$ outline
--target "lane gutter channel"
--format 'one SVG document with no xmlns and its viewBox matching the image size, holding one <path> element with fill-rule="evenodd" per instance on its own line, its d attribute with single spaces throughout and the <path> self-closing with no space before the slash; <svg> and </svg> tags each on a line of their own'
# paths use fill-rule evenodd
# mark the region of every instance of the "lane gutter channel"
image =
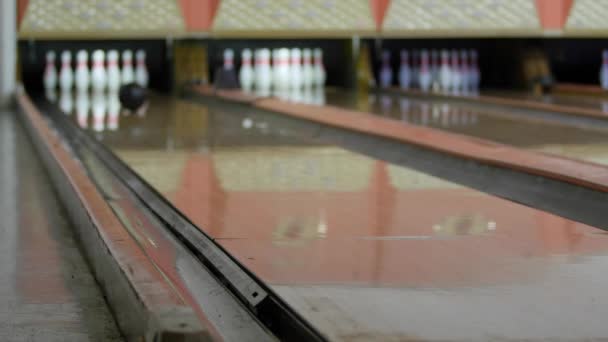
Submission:
<svg viewBox="0 0 608 342">
<path fill-rule="evenodd" d="M 89 148 L 122 183 L 159 219 L 164 223 L 168 231 L 184 244 L 213 275 L 270 331 L 280 340 L 326 341 L 325 337 L 250 271 L 218 244 L 201 229 L 197 227 L 150 185 L 101 143 L 95 140 L 92 136 L 75 125 L 57 106 L 39 98 L 34 98 L 37 107 L 50 118 L 54 126 L 58 129 L 73 151 L 78 144 L 82 144 Z"/>
</svg>

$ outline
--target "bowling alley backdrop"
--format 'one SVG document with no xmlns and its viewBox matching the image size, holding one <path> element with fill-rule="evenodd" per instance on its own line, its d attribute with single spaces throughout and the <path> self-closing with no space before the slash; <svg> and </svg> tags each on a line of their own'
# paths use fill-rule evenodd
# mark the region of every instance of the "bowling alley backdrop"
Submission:
<svg viewBox="0 0 608 342">
<path fill-rule="evenodd" d="M 122 1 L 100 0 L 18 0 L 19 76 L 28 89 L 41 90 L 49 51 L 55 54 L 55 66 L 59 74 L 62 52 L 71 51 L 70 67 L 76 69 L 76 54 L 80 49 L 89 53 L 88 67 L 92 68 L 92 54 L 95 50 L 124 52 L 141 50 L 146 53 L 145 66 L 149 76 L 149 88 L 163 92 L 175 91 L 187 83 L 214 84 L 224 67 L 226 51 L 231 50 L 234 71 L 233 86 L 243 86 L 239 73 L 243 64 L 252 63 L 253 80 L 245 79 L 254 88 L 268 79 L 269 88 L 281 83 L 281 77 L 274 74 L 280 67 L 279 50 L 288 51 L 287 65 L 306 68 L 306 55 L 310 54 L 310 65 L 314 64 L 313 51 L 318 50 L 322 53 L 323 85 L 350 88 L 396 87 L 417 88 L 424 91 L 447 90 L 471 91 L 479 88 L 496 89 L 568 89 L 562 85 L 575 84 L 584 90 L 601 91 L 601 84 L 608 88 L 608 68 L 603 68 L 603 62 L 608 63 L 608 54 L 602 60 L 602 50 L 608 46 L 602 39 L 608 34 L 608 7 L 595 0 L 471 0 L 453 1 L 419 0 L 130 0 Z M 258 65 L 268 63 L 268 71 L 259 76 Z M 245 50 L 251 51 L 251 62 L 245 62 L 242 57 Z M 258 59 L 265 50 L 268 54 L 268 61 Z"/>
</svg>

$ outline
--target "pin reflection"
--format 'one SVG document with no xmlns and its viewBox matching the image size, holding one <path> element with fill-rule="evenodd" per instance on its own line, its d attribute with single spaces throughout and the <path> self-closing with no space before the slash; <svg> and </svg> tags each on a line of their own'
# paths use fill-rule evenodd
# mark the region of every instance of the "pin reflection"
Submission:
<svg viewBox="0 0 608 342">
<path fill-rule="evenodd" d="M 109 93 L 108 98 L 108 110 L 107 129 L 114 131 L 119 128 L 119 123 L 120 103 L 118 93 L 114 91 Z"/>
<path fill-rule="evenodd" d="M 60 95 L 59 104 L 60 109 L 67 115 L 71 114 L 71 113 L 73 109 L 73 99 L 72 92 L 69 90 L 66 91 L 62 90 Z"/>
<path fill-rule="evenodd" d="M 88 91 L 78 91 L 76 98 L 76 113 L 78 125 L 82 128 L 88 128 L 88 118 L 90 107 L 90 100 Z"/>
<path fill-rule="evenodd" d="M 93 130 L 97 132 L 102 132 L 105 128 L 105 124 L 104 120 L 106 115 L 107 104 L 106 103 L 107 99 L 105 93 L 98 91 L 93 92 L 92 101 L 93 123 Z"/>
</svg>

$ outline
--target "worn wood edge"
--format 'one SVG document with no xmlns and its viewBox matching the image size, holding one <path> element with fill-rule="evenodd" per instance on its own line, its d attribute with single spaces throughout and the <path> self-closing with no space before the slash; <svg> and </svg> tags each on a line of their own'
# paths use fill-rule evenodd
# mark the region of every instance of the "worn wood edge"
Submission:
<svg viewBox="0 0 608 342">
<path fill-rule="evenodd" d="M 35 147 L 50 175 L 54 186 L 70 217 L 90 266 L 114 315 L 116 322 L 124 336 L 130 340 L 163 341 L 211 341 L 210 335 L 201 324 L 192 308 L 181 303 L 171 286 L 166 281 L 128 233 L 76 161 L 71 157 L 67 147 L 47 124 L 24 91 L 21 89 L 16 92 L 16 101 L 20 112 L 19 116 L 34 143 Z M 111 230 L 118 231 L 118 236 L 111 236 Z"/>
</svg>

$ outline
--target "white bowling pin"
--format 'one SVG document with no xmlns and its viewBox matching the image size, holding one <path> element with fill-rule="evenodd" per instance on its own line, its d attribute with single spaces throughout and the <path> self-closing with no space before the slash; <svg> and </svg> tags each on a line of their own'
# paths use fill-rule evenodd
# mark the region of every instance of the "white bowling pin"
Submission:
<svg viewBox="0 0 608 342">
<path fill-rule="evenodd" d="M 440 88 L 439 75 L 440 64 L 439 61 L 439 52 L 436 50 L 432 50 L 431 53 L 431 73 L 432 79 L 431 86 L 434 91 L 436 91 Z"/>
<path fill-rule="evenodd" d="M 224 70 L 232 70 L 234 67 L 234 53 L 232 49 L 225 49 L 223 53 L 223 66 Z"/>
<path fill-rule="evenodd" d="M 73 71 L 71 65 L 71 51 L 63 51 L 61 55 L 61 64 L 62 62 L 59 78 L 60 89 L 65 92 L 66 91 L 71 91 L 73 84 L 73 76 L 74 78 Z"/>
<path fill-rule="evenodd" d="M 135 76 L 136 82 L 142 87 L 147 89 L 149 81 L 149 76 L 146 64 L 146 51 L 139 49 L 136 53 L 136 65 Z"/>
<path fill-rule="evenodd" d="M 390 63 L 390 53 L 387 49 L 382 52 L 381 58 L 382 62 L 379 74 L 380 86 L 383 88 L 387 88 L 391 86 L 392 82 L 392 69 Z"/>
<path fill-rule="evenodd" d="M 107 54 L 107 85 L 110 92 L 116 92 L 119 90 L 121 83 L 121 73 L 118 64 L 118 59 L 119 55 L 117 50 L 110 50 Z"/>
<path fill-rule="evenodd" d="M 279 48 L 274 48 L 276 49 L 272 49 L 271 53 L 272 77 L 272 83 L 273 89 L 279 89 L 280 87 L 279 71 L 278 54 Z"/>
<path fill-rule="evenodd" d="M 123 66 L 121 72 L 121 81 L 122 85 L 132 83 L 134 82 L 134 72 L 132 63 L 133 55 L 131 50 L 125 50 L 122 54 L 122 60 Z"/>
<path fill-rule="evenodd" d="M 603 89 L 608 89 L 608 50 L 603 50 L 602 55 L 602 65 L 600 71 L 600 79 L 601 85 Z"/>
<path fill-rule="evenodd" d="M 88 90 L 90 82 L 90 72 L 88 66 L 88 53 L 84 50 L 79 50 L 76 56 L 77 61 L 77 65 L 75 75 L 76 90 L 80 91 L 84 91 Z"/>
<path fill-rule="evenodd" d="M 420 56 L 420 62 L 419 81 L 420 89 L 425 92 L 429 91 L 431 86 L 432 77 L 430 67 L 430 58 L 429 54 L 427 50 L 422 50 Z"/>
<path fill-rule="evenodd" d="M 54 51 L 48 51 L 46 54 L 46 63 L 44 71 L 43 81 L 45 90 L 49 93 L 56 88 L 57 84 L 57 72 L 55 64 L 55 60 L 56 56 Z"/>
<path fill-rule="evenodd" d="M 453 92 L 458 93 L 461 89 L 462 81 L 462 77 L 461 68 L 459 62 L 458 50 L 453 50 L 451 53 L 451 88 Z"/>
<path fill-rule="evenodd" d="M 266 48 L 258 50 L 256 65 L 256 79 L 255 84 L 259 94 L 268 94 L 271 87 L 272 81 L 272 72 L 270 64 L 270 50 Z"/>
<path fill-rule="evenodd" d="M 244 49 L 241 54 L 241 67 L 239 71 L 239 79 L 240 85 L 243 90 L 247 92 L 251 91 L 253 84 L 253 70 L 251 62 L 252 54 L 250 49 Z"/>
<path fill-rule="evenodd" d="M 290 81 L 291 87 L 295 89 L 299 89 L 302 85 L 302 75 L 301 54 L 301 50 L 297 48 L 293 48 L 290 53 L 291 60 L 290 63 Z M 297 94 L 297 92 L 293 94 Z M 295 96 L 298 97 L 300 96 Z"/>
<path fill-rule="evenodd" d="M 468 60 L 468 55 L 466 51 L 467 50 L 461 50 L 460 53 L 460 60 L 461 82 L 461 90 L 465 93 L 469 92 L 470 89 L 471 91 L 471 74 L 469 65 Z"/>
<path fill-rule="evenodd" d="M 409 64 L 409 55 L 407 50 L 401 50 L 400 55 L 401 62 L 399 72 L 399 82 L 401 89 L 409 89 L 411 82 L 411 72 Z"/>
<path fill-rule="evenodd" d="M 418 50 L 413 50 L 412 56 L 411 67 L 411 87 L 415 88 L 419 87 L 418 81 L 419 79 L 419 56 L 420 54 Z"/>
<path fill-rule="evenodd" d="M 88 128 L 88 118 L 90 106 L 90 102 L 89 95 L 88 91 L 78 91 L 76 97 L 76 112 L 78 125 L 82 128 Z"/>
<path fill-rule="evenodd" d="M 93 64 L 91 75 L 91 85 L 93 90 L 99 92 L 104 90 L 106 86 L 107 81 L 107 77 L 106 72 L 104 65 L 105 53 L 101 50 L 97 50 L 93 52 L 92 58 Z"/>
<path fill-rule="evenodd" d="M 306 47 L 302 52 L 302 84 L 305 88 L 312 86 L 313 82 L 313 70 L 311 62 L 312 55 L 312 51 Z"/>
<path fill-rule="evenodd" d="M 72 94 L 71 90 L 62 90 L 60 94 L 59 105 L 60 108 L 64 114 L 69 115 L 72 113 L 73 107 L 73 101 Z"/>
<path fill-rule="evenodd" d="M 476 51 L 474 50 L 470 50 L 469 53 L 469 65 L 470 81 L 470 85 L 471 89 L 475 92 L 478 91 L 480 82 L 481 76 L 478 64 L 478 56 Z"/>
<path fill-rule="evenodd" d="M 119 96 L 117 92 L 109 92 L 108 97 L 107 123 L 107 128 L 112 131 L 119 129 L 119 121 L 120 105 Z"/>
<path fill-rule="evenodd" d="M 290 52 L 288 48 L 282 48 L 277 51 L 277 55 L 276 64 L 274 68 L 275 78 L 276 82 L 275 85 L 275 89 L 278 89 L 282 91 L 290 88 L 290 63 L 289 65 Z M 284 97 L 284 93 L 280 92 L 279 97 Z"/>
<path fill-rule="evenodd" d="M 449 63 L 449 52 L 446 50 L 441 50 L 441 65 L 439 71 L 439 81 L 442 91 L 446 92 L 450 89 L 452 84 L 451 77 L 451 69 Z"/>
<path fill-rule="evenodd" d="M 106 104 L 106 97 L 104 92 L 93 92 L 92 101 L 93 130 L 99 132 L 103 131 L 105 128 Z"/>
<path fill-rule="evenodd" d="M 320 87 L 324 87 L 326 80 L 326 72 L 324 67 L 323 58 L 323 51 L 319 48 L 315 48 L 313 52 L 314 64 L 313 71 L 313 75 L 314 85 Z M 317 104 L 319 104 L 317 100 Z"/>
</svg>

